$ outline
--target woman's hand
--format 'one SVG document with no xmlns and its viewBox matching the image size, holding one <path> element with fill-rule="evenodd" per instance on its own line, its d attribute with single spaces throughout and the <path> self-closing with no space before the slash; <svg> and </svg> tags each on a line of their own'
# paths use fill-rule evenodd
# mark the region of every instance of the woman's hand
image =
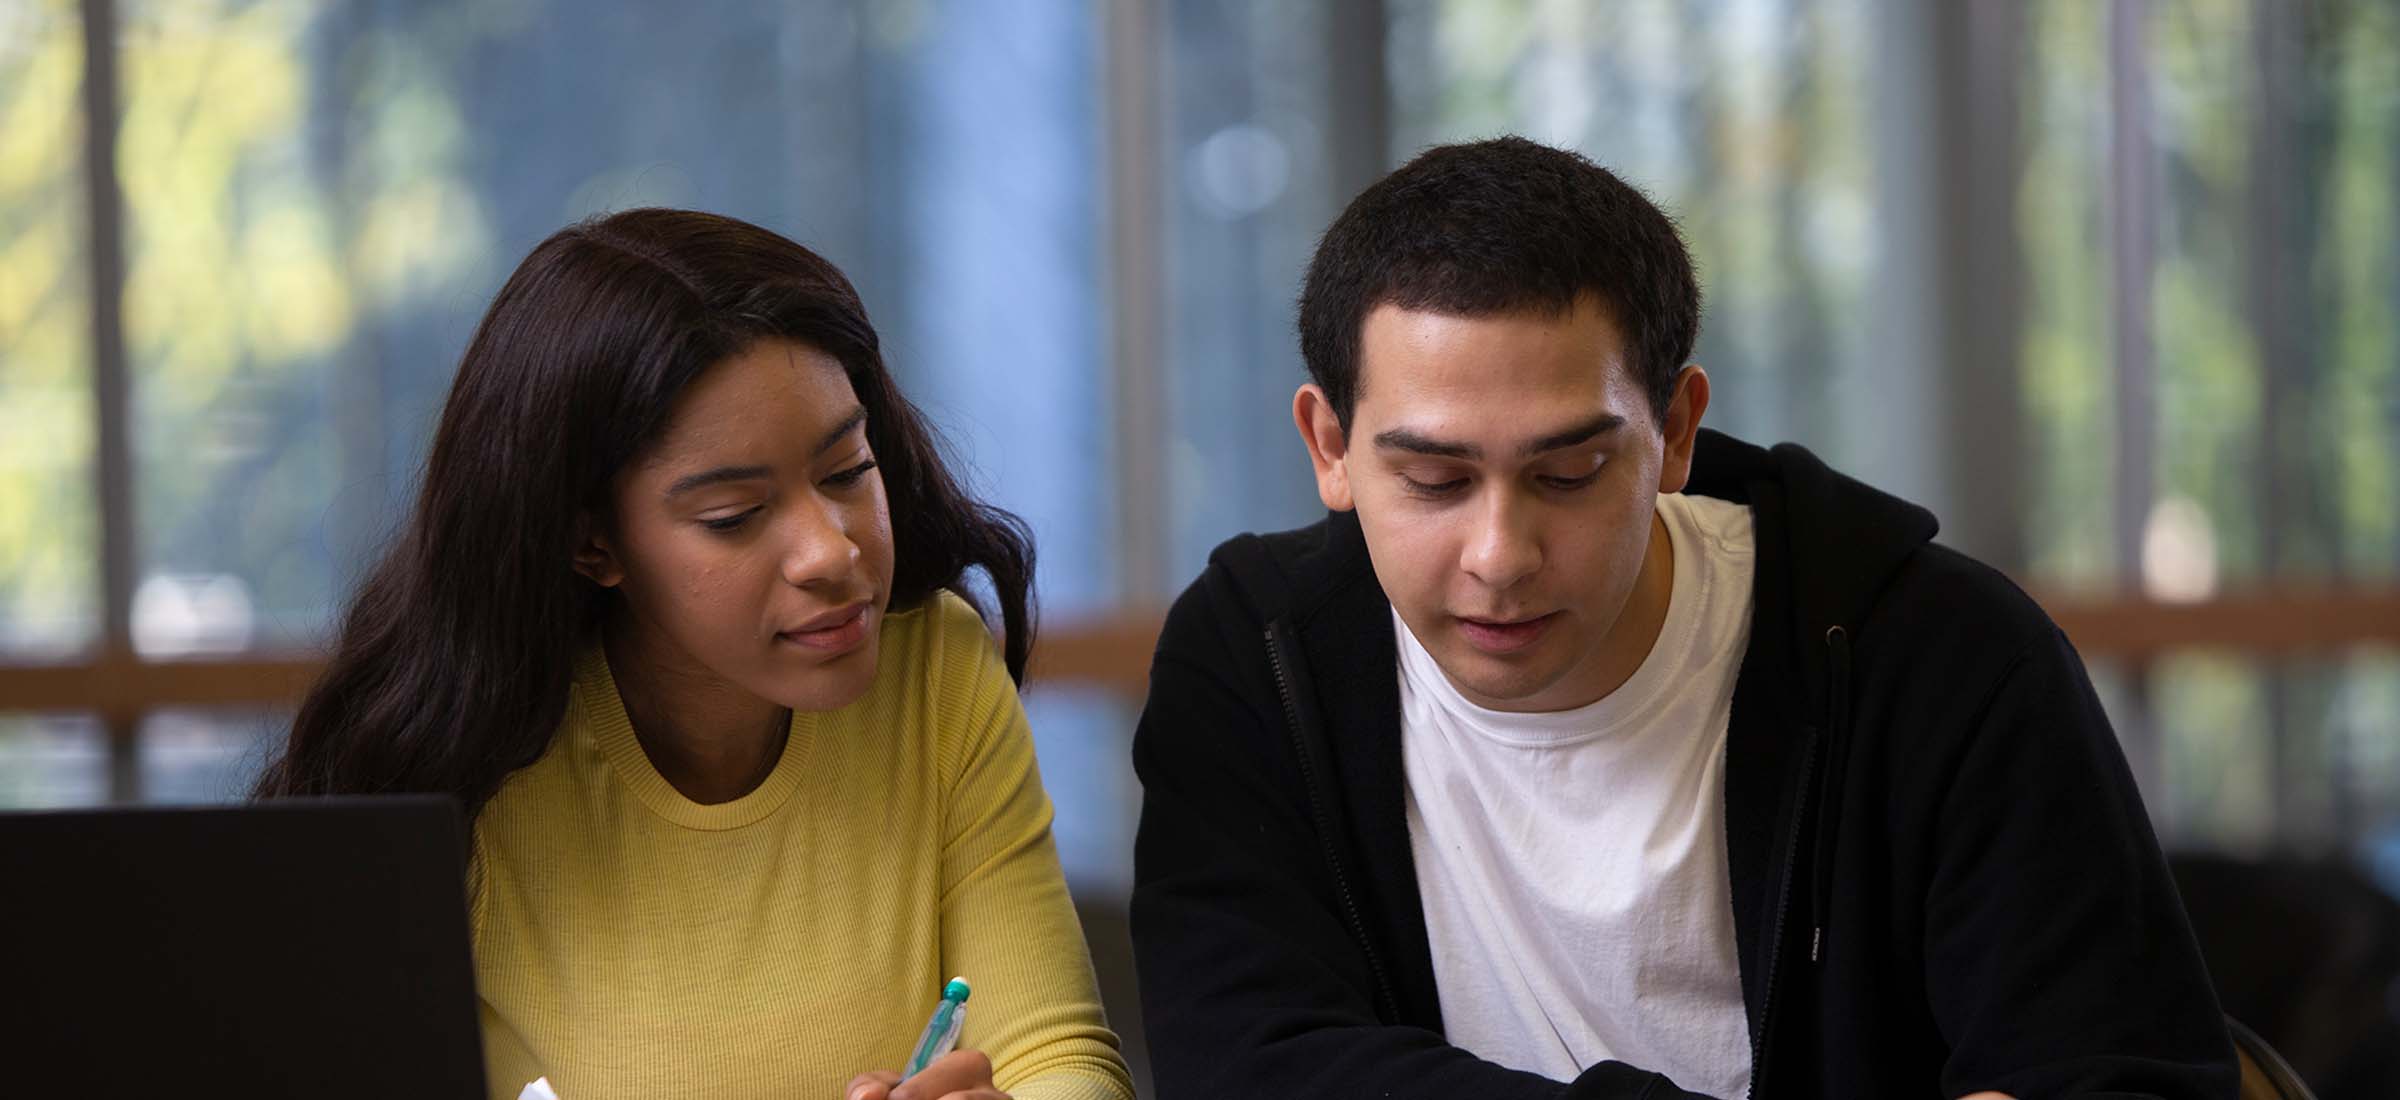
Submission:
<svg viewBox="0 0 2400 1100">
<path fill-rule="evenodd" d="M 959 1050 L 938 1059 L 903 1084 L 898 1073 L 890 1071 L 871 1071 L 854 1077 L 843 1093 L 845 1100 L 1011 1100 L 994 1086 L 989 1058 L 979 1051 Z"/>
</svg>

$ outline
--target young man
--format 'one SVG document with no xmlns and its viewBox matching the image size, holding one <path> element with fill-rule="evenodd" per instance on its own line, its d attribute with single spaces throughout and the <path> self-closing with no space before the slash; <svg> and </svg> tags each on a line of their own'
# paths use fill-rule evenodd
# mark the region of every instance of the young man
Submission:
<svg viewBox="0 0 2400 1100">
<path fill-rule="evenodd" d="M 1764 450 L 1700 429 L 1711 383 L 1688 359 L 1701 310 L 1689 258 L 1669 219 L 1621 181 L 1574 154 L 1509 139 L 1431 150 L 1356 198 L 1320 242 L 1300 305 L 1301 344 L 1312 377 L 1292 407 L 1330 517 L 1312 528 L 1227 542 L 1168 615 L 1133 753 L 1145 791 L 1131 916 L 1156 1079 L 1161 1097 L 2232 1097 L 2237 1070 L 2217 1006 L 2133 784 L 2076 654 L 2038 608 L 1999 574 L 1935 543 L 1929 513 L 1838 474 L 1793 445 Z"/>
</svg>

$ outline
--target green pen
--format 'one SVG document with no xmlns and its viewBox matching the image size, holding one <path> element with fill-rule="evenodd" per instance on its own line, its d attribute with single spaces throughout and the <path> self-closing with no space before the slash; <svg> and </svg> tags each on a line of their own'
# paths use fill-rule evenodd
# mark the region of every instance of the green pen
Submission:
<svg viewBox="0 0 2400 1100">
<path fill-rule="evenodd" d="M 964 977 L 954 977 L 943 988 L 941 1001 L 934 1011 L 902 1074 L 902 1080 L 915 1076 L 931 1063 L 954 1049 L 963 1028 L 966 1002 L 972 990 Z"/>
</svg>

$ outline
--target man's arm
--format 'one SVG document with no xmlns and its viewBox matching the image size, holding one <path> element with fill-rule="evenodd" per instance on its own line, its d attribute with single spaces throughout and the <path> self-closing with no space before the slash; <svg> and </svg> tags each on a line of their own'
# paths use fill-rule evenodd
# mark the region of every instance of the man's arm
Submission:
<svg viewBox="0 0 2400 1100">
<path fill-rule="evenodd" d="M 1227 631 L 1211 612 L 1206 577 L 1178 602 L 1162 638 L 1134 748 L 1135 767 L 1146 791 L 1136 849 L 1133 935 L 1156 1087 L 1161 1097 L 1320 1096 L 1539 1098 L 1692 1098 L 1658 1076 L 1614 1062 L 1593 1067 L 1571 1086 L 1481 1061 L 1427 1029 L 1386 1024 L 1376 1013 L 1372 964 L 1344 924 L 1271 686 L 1262 684 L 1264 653 L 1232 653 Z"/>
<path fill-rule="evenodd" d="M 1993 688 L 1936 813 L 1935 865 L 1925 899 L 1927 994 L 1951 1051 L 1942 1078 L 1948 1096 L 1987 1088 L 2021 1096 L 2234 1097 L 2238 1081 L 2237 1063 L 2195 942 L 2122 754 L 2074 651 L 2054 630 L 2020 655 Z"/>
</svg>

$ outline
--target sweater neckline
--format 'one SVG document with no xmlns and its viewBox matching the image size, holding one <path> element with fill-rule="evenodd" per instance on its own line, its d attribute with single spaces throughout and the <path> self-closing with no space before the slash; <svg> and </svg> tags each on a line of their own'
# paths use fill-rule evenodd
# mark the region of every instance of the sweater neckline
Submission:
<svg viewBox="0 0 2400 1100">
<path fill-rule="evenodd" d="M 575 700 L 585 730 L 617 776 L 647 809 L 672 824 L 695 830 L 724 831 L 756 823 L 780 809 L 800 787 L 815 736 L 815 714 L 793 710 L 787 739 L 772 771 L 754 790 L 724 803 L 702 804 L 686 797 L 658 771 L 639 742 L 610 669 L 604 647 L 594 643 L 578 659 Z"/>
</svg>

